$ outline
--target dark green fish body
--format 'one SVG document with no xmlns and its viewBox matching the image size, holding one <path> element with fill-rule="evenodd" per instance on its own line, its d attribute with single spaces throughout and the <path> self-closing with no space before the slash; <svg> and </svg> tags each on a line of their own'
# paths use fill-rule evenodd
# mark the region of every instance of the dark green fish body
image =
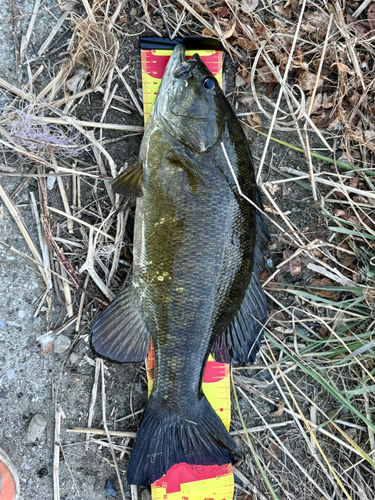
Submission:
<svg viewBox="0 0 375 500">
<path fill-rule="evenodd" d="M 143 167 L 141 187 L 134 179 L 140 179 L 139 165 L 114 182 L 114 189 L 124 193 L 132 183 L 131 193 L 141 195 L 137 199 L 134 246 L 134 270 L 132 283 L 100 316 L 93 328 L 92 344 L 97 353 L 119 361 L 140 361 L 146 356 L 151 334 L 155 352 L 154 386 L 136 440 L 128 469 L 128 483 L 143 484 L 155 481 L 175 463 L 184 462 L 203 465 L 228 463 L 235 446 L 230 436 L 202 393 L 201 384 L 205 363 L 210 351 L 217 361 L 253 361 L 259 347 L 261 326 L 266 317 L 266 303 L 258 278 L 268 237 L 268 232 L 257 209 L 239 194 L 234 177 L 238 179 L 243 193 L 257 205 L 261 204 L 255 181 L 250 151 L 241 126 L 215 79 L 197 55 L 185 63 L 183 46 L 177 46 L 170 60 L 141 145 L 140 161 Z M 229 160 L 225 157 L 223 145 Z"/>
</svg>

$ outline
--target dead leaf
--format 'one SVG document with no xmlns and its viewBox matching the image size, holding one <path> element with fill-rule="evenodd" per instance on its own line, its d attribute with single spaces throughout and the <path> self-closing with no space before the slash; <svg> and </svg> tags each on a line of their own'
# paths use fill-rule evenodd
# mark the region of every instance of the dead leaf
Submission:
<svg viewBox="0 0 375 500">
<path fill-rule="evenodd" d="M 322 327 L 320 327 L 319 326 L 318 331 L 321 335 L 322 338 L 326 338 L 330 335 L 330 331 Z"/>
<path fill-rule="evenodd" d="M 265 83 L 274 82 L 278 83 L 277 79 L 272 72 L 268 67 L 269 66 L 264 66 L 262 67 L 258 67 L 256 71 L 257 71 L 257 82 L 260 83 Z"/>
<path fill-rule="evenodd" d="M 336 62 L 332 64 L 331 67 L 336 65 L 339 71 L 345 73 L 349 73 L 347 74 L 353 75 L 356 73 L 352 70 L 346 65 L 340 62 Z"/>
<path fill-rule="evenodd" d="M 204 37 L 208 37 L 208 38 L 212 36 L 215 36 L 216 34 L 215 32 L 210 30 L 211 29 L 205 28 L 204 28 L 202 32 L 202 36 Z"/>
<path fill-rule="evenodd" d="M 335 290 L 325 290 L 313 289 L 309 289 L 310 293 L 314 294 L 315 295 L 319 295 L 320 297 L 328 299 L 333 301 L 337 301 L 339 297 L 339 292 Z M 311 282 L 309 286 L 318 287 L 331 287 L 336 286 L 334 282 L 328 278 L 325 277 L 321 279 L 316 279 Z"/>
<path fill-rule="evenodd" d="M 279 6 L 275 5 L 274 7 L 273 5 L 274 10 L 279 14 L 288 19 L 290 19 L 292 14 L 292 9 L 290 5 L 286 6 Z"/>
<path fill-rule="evenodd" d="M 364 136 L 366 141 L 374 141 L 375 137 L 375 130 L 366 130 L 368 131 L 364 131 Z"/>
<path fill-rule="evenodd" d="M 342 209 L 338 209 L 334 211 L 334 216 L 337 217 L 342 218 L 340 219 L 348 220 L 350 214 L 350 210 L 348 209 L 344 210 Z"/>
<path fill-rule="evenodd" d="M 369 204 L 369 199 L 367 197 L 360 195 L 355 195 L 353 198 L 354 201 L 358 203 L 362 203 Z"/>
<path fill-rule="evenodd" d="M 236 80 L 235 83 L 236 87 L 240 87 L 245 85 L 247 84 L 246 80 L 242 77 L 240 73 L 239 72 L 236 76 Z"/>
<path fill-rule="evenodd" d="M 268 289 L 277 290 L 279 290 L 280 286 L 276 283 L 276 279 L 278 279 L 278 275 L 275 275 L 277 276 L 273 279 L 266 285 Z M 267 280 L 270 276 L 270 275 L 266 270 L 262 270 L 259 275 L 258 278 L 261 282 L 263 282 Z"/>
<path fill-rule="evenodd" d="M 47 355 L 53 351 L 54 349 L 54 344 L 52 342 L 45 344 L 43 351 L 41 352 L 41 356 L 43 356 Z"/>
<path fill-rule="evenodd" d="M 277 191 L 281 189 L 280 188 L 278 185 L 274 184 L 271 182 L 268 182 L 264 183 L 265 188 L 269 191 L 272 196 L 274 196 Z"/>
<path fill-rule="evenodd" d="M 243 37 L 239 37 L 235 40 L 235 44 L 247 50 L 254 50 L 256 47 L 256 45 L 251 41 L 247 38 Z"/>
<path fill-rule="evenodd" d="M 281 449 L 279 445 L 274 442 L 272 442 L 264 452 L 264 456 L 266 461 L 269 462 L 275 462 L 282 458 L 284 454 L 283 450 Z"/>
<path fill-rule="evenodd" d="M 276 310 L 277 309 L 272 309 L 269 314 L 269 322 L 271 326 L 273 326 L 278 323 L 281 322 L 285 321 L 285 317 L 282 311 Z"/>
<path fill-rule="evenodd" d="M 85 82 L 87 77 L 88 77 L 89 73 L 85 68 L 81 67 L 74 70 L 74 74 L 66 81 L 66 86 L 70 92 L 71 91 L 74 94 L 80 91 Z"/>
<path fill-rule="evenodd" d="M 290 488 L 289 483 L 285 475 L 281 473 L 278 473 L 278 477 L 279 476 L 282 483 L 287 490 L 288 491 L 290 491 Z"/>
<path fill-rule="evenodd" d="M 244 105 L 248 107 L 252 106 L 254 104 L 255 100 L 252 94 L 245 94 L 247 93 L 240 95 L 237 101 Z"/>
<path fill-rule="evenodd" d="M 274 90 L 278 87 L 279 83 L 277 82 L 268 82 L 267 85 L 265 95 L 268 97 L 272 94 Z"/>
<path fill-rule="evenodd" d="M 369 7 L 368 9 L 367 16 L 369 24 L 370 24 L 371 30 L 375 30 L 375 2 L 372 2 Z"/>
<path fill-rule="evenodd" d="M 227 30 L 226 31 L 222 31 L 222 36 L 226 39 L 230 38 L 233 34 L 235 30 L 236 26 L 236 21 L 234 21 L 231 27 Z"/>
<path fill-rule="evenodd" d="M 344 431 L 347 436 L 355 443 L 357 444 L 358 442 L 357 430 L 354 428 L 350 428 Z"/>
<path fill-rule="evenodd" d="M 369 31 L 369 26 L 364 23 L 360 21 L 349 13 L 347 13 L 346 16 L 346 20 L 349 25 L 353 25 L 351 27 L 355 30 L 357 35 L 360 36 L 366 35 Z"/>
<path fill-rule="evenodd" d="M 217 16 L 220 20 L 221 19 L 225 17 L 228 16 L 229 11 L 229 7 L 225 5 L 225 6 L 220 7 L 217 11 Z"/>
<path fill-rule="evenodd" d="M 293 276 L 297 276 L 301 274 L 301 270 L 302 262 L 300 257 L 298 256 L 297 256 L 285 263 L 281 268 L 284 271 L 288 272 Z M 289 258 L 290 258 L 290 256 L 294 254 L 293 250 L 286 249 L 283 253 L 283 259 L 285 260 Z"/>
<path fill-rule="evenodd" d="M 331 111 L 329 114 L 323 113 L 317 116 L 312 117 L 312 119 L 314 123 L 319 129 L 323 129 L 328 127 L 332 123 L 336 123 L 336 120 L 340 121 L 339 113 L 337 109 L 332 113 Z"/>
<path fill-rule="evenodd" d="M 251 115 L 247 115 L 246 117 L 249 124 L 252 127 L 256 130 L 260 131 L 261 133 L 262 129 L 262 123 L 260 118 L 258 114 L 256 113 L 252 113 Z"/>
<path fill-rule="evenodd" d="M 259 0 L 242 0 L 240 6 L 241 10 L 247 14 L 249 14 L 254 11 L 257 7 L 259 3 Z"/>
<path fill-rule="evenodd" d="M 315 257 L 322 258 L 324 256 L 323 251 L 322 253 L 319 249 L 315 248 L 313 250 L 312 248 L 312 253 Z"/>
<path fill-rule="evenodd" d="M 323 99 L 323 95 L 321 94 L 317 94 L 314 99 L 313 105 L 311 110 L 311 114 L 313 114 L 317 112 L 322 106 Z M 311 102 L 312 96 L 309 96 L 306 102 L 306 109 L 308 112 Z"/>
<path fill-rule="evenodd" d="M 359 179 L 358 176 L 354 176 L 356 177 L 352 177 L 348 182 L 347 185 L 354 188 L 358 188 Z M 340 158 L 340 162 L 345 161 L 349 161 L 346 159 L 347 160 L 343 159 L 343 154 Z"/>
<path fill-rule="evenodd" d="M 328 96 L 327 93 L 324 93 L 323 97 L 322 106 L 324 109 L 328 109 L 333 107 L 336 101 L 336 97 L 335 94 L 332 94 Z"/>
<path fill-rule="evenodd" d="M 317 75 L 311 72 L 306 71 L 308 72 L 305 72 L 297 79 L 301 88 L 305 91 L 307 91 L 311 90 L 315 87 L 316 79 Z M 323 78 L 319 78 L 318 82 L 317 87 L 321 87 L 323 84 Z"/>
<path fill-rule="evenodd" d="M 285 404 L 283 401 L 276 405 L 278 409 L 270 413 L 271 416 L 273 417 L 277 417 L 281 416 L 284 410 Z"/>
</svg>

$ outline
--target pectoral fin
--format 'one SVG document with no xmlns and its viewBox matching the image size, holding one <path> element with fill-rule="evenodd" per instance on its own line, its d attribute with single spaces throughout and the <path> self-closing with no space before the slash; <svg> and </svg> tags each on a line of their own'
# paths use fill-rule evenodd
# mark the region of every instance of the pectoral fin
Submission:
<svg viewBox="0 0 375 500">
<path fill-rule="evenodd" d="M 115 192 L 121 194 L 125 196 L 134 197 L 139 197 L 143 196 L 142 185 L 142 178 L 143 174 L 142 163 L 139 161 L 117 177 L 112 183 L 112 187 Z"/>
<path fill-rule="evenodd" d="M 182 169 L 191 174 L 197 179 L 205 185 L 205 181 L 198 164 L 191 154 L 188 153 L 185 149 L 181 148 L 177 148 L 169 153 L 168 154 L 167 158 L 174 164 L 181 167 Z"/>
<path fill-rule="evenodd" d="M 150 343 L 150 335 L 142 317 L 137 299 L 136 298 L 131 284 L 113 300 L 110 304 L 99 316 L 94 323 L 91 333 L 90 340 L 91 346 L 98 355 L 119 362 L 141 362 L 146 358 Z"/>
</svg>

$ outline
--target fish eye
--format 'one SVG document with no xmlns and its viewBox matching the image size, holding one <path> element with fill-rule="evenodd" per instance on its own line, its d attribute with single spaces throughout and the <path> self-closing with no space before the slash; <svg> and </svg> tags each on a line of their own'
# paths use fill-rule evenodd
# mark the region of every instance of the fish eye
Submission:
<svg viewBox="0 0 375 500">
<path fill-rule="evenodd" d="M 205 78 L 204 82 L 203 83 L 204 87 L 208 90 L 210 90 L 214 89 L 215 85 L 215 81 L 210 78 Z"/>
</svg>

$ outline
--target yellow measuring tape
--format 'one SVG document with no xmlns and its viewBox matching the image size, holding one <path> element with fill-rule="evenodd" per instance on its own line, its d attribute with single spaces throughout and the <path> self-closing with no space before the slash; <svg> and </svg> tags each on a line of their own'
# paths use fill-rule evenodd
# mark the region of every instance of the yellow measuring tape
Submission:
<svg viewBox="0 0 375 500">
<path fill-rule="evenodd" d="M 231 464 L 220 466 L 191 466 L 185 463 L 175 465 L 161 478 L 152 484 L 152 500 L 232 500 L 234 491 L 234 478 Z M 213 408 L 219 416 L 228 430 L 230 426 L 231 411 L 230 398 L 230 382 L 229 365 L 217 362 L 210 356 L 206 365 L 203 380 L 203 391 Z M 142 48 L 142 77 L 144 120 L 146 125 L 169 58 L 172 53 L 172 49 L 152 48 L 152 43 L 150 48 Z M 222 81 L 222 51 L 214 49 L 204 49 L 192 50 L 188 49 L 185 53 L 186 59 L 197 53 L 221 85 Z M 150 394 L 153 383 L 152 376 L 154 365 L 154 359 L 153 348 L 151 348 L 148 359 L 148 381 Z"/>
</svg>

